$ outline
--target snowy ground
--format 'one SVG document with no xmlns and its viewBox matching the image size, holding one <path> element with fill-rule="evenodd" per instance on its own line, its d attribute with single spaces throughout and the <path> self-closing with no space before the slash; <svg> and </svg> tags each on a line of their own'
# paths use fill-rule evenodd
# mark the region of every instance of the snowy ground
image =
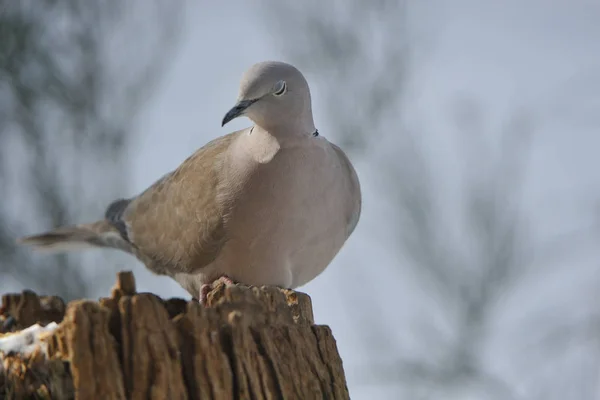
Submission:
<svg viewBox="0 0 600 400">
<path fill-rule="evenodd" d="M 0 370 L 2 370 L 3 366 L 1 362 L 5 356 L 9 354 L 20 353 L 24 355 L 30 355 L 38 346 L 44 354 L 47 355 L 47 345 L 41 338 L 52 332 L 58 327 L 57 323 L 53 322 L 45 326 L 42 326 L 38 324 L 33 325 L 21 331 L 12 333 L 8 333 L 0 337 Z"/>
</svg>

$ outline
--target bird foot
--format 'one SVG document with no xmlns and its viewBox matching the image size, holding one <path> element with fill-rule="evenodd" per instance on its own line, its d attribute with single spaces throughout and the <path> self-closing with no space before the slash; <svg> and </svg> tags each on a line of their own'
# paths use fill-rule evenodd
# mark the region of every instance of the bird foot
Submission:
<svg viewBox="0 0 600 400">
<path fill-rule="evenodd" d="M 232 279 L 224 275 L 223 275 L 209 283 L 202 284 L 200 291 L 199 303 L 206 306 L 208 293 L 221 281 L 225 286 L 232 286 L 237 284 Z"/>
</svg>

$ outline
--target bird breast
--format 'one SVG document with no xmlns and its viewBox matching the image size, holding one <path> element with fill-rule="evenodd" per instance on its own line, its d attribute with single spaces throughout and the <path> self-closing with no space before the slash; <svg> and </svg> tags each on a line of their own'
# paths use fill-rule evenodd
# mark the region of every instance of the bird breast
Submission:
<svg viewBox="0 0 600 400">
<path fill-rule="evenodd" d="M 344 194 L 340 172 L 334 152 L 325 146 L 326 142 L 314 142 L 278 150 L 268 163 L 261 163 L 250 157 L 236 157 L 236 163 L 231 163 L 232 168 L 227 174 L 227 179 L 236 180 L 235 184 L 223 185 L 232 192 L 223 194 L 227 242 L 218 263 L 223 264 L 219 269 L 234 269 L 230 274 L 249 284 L 270 284 L 293 287 L 306 283 L 325 269 L 344 243 L 346 228 L 343 210 Z"/>
</svg>

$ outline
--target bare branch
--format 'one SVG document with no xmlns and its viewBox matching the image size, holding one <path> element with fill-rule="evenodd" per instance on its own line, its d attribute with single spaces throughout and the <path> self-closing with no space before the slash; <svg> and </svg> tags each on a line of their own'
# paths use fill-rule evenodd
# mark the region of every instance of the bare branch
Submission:
<svg viewBox="0 0 600 400">
<path fill-rule="evenodd" d="M 103 0 L 87 4 L 72 0 L 46 0 L 33 3 L 27 2 L 7 4 L 0 15 L 0 107 L 2 115 L 9 117 L 0 124 L 0 149 L 3 161 L 0 165 L 0 182 L 9 197 L 0 211 L 0 261 L 3 265 L 1 273 L 8 273 L 30 287 L 43 292 L 53 292 L 66 298 L 85 297 L 89 291 L 78 256 L 36 259 L 29 253 L 15 247 L 14 238 L 35 229 L 46 229 L 86 219 L 94 219 L 100 216 L 104 206 L 114 198 L 122 195 L 127 176 L 127 139 L 137 111 L 151 94 L 174 50 L 183 9 L 155 1 L 122 2 L 114 0 Z M 112 267 L 102 265 L 107 281 L 112 278 Z M 97 182 L 93 174 L 100 170 L 104 179 Z M 21 207 L 17 215 L 12 209 L 16 203 Z"/>
</svg>

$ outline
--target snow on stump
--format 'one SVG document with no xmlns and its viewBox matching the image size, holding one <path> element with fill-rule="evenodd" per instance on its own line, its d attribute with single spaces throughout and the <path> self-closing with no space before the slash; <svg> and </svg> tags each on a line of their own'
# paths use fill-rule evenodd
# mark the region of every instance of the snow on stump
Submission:
<svg viewBox="0 0 600 400">
<path fill-rule="evenodd" d="M 133 276 L 130 272 L 121 272 L 109 298 L 101 298 L 98 302 L 86 300 L 73 301 L 66 306 L 58 297 L 39 296 L 27 290 L 21 294 L 3 296 L 0 314 L 0 381 L 0 399 L 38 398 L 49 399 L 341 399 L 349 399 L 343 368 L 330 327 L 314 324 L 310 297 L 303 293 L 270 287 L 227 286 L 219 281 L 209 294 L 207 307 L 180 299 L 165 300 L 148 293 L 137 293 Z"/>
</svg>

